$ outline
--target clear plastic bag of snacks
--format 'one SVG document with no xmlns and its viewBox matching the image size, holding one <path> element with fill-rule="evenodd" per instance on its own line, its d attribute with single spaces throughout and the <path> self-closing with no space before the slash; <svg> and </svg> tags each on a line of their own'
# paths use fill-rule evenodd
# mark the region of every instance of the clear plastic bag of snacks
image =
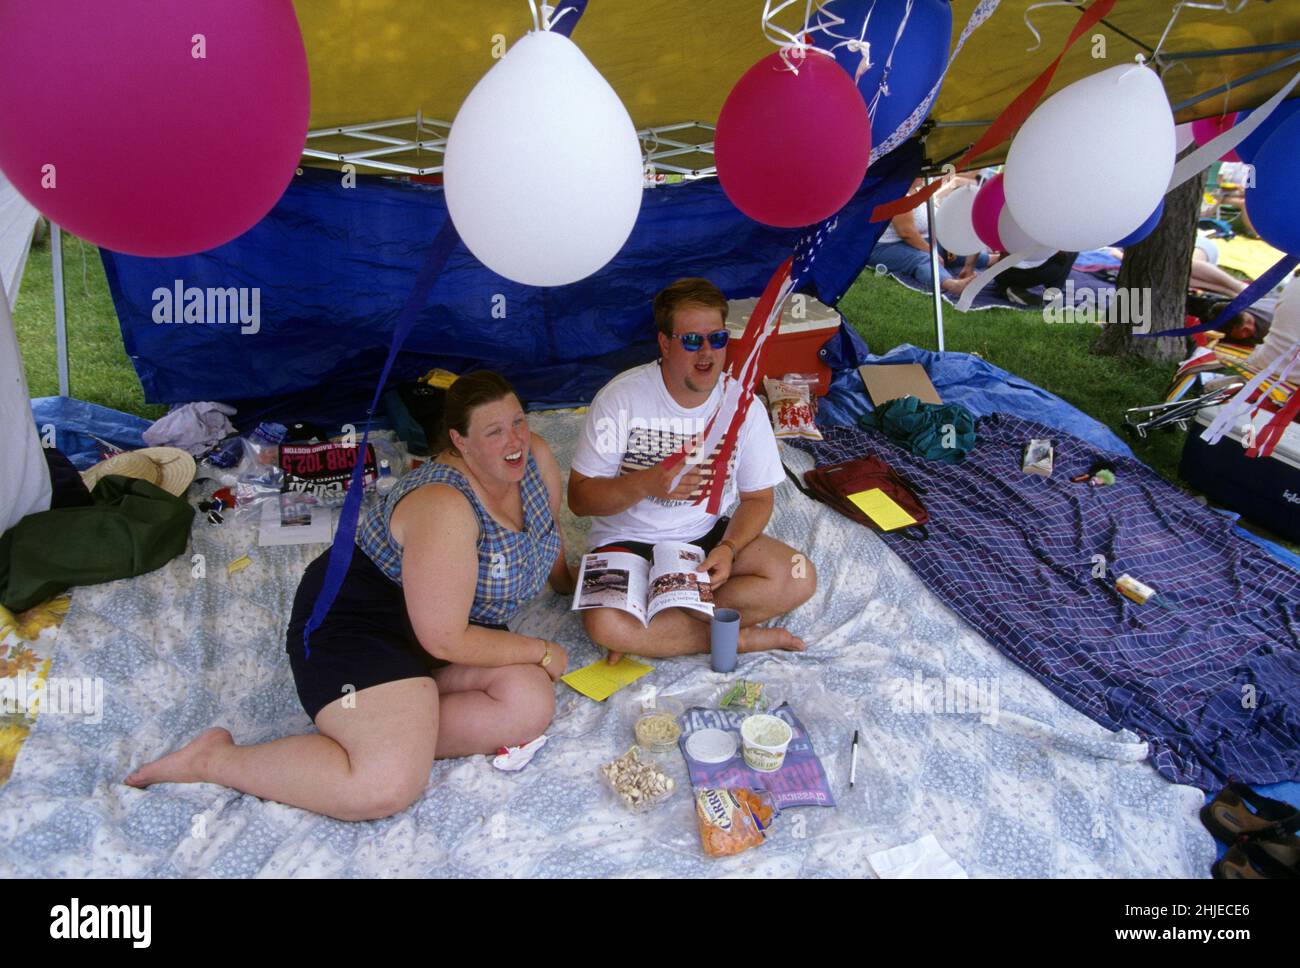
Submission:
<svg viewBox="0 0 1300 968">
<path fill-rule="evenodd" d="M 812 385 L 805 379 L 791 379 L 775 380 L 764 377 L 764 387 L 768 402 L 774 435 L 779 439 L 799 439 L 819 440 L 823 439 L 815 423 L 814 398 L 815 378 Z"/>
<path fill-rule="evenodd" d="M 739 788 L 735 789 L 701 789 L 696 792 L 696 816 L 703 849 L 708 856 L 715 857 L 734 855 L 761 844 L 765 841 L 765 832 L 779 813 L 772 795 L 766 791 Z"/>
</svg>

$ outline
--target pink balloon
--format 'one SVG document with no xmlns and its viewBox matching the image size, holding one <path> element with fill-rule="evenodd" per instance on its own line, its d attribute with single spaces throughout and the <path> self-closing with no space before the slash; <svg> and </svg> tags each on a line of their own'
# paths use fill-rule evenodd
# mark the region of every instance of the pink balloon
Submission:
<svg viewBox="0 0 1300 968">
<path fill-rule="evenodd" d="M 88 3 L 81 0 L 0 3 L 0 169 L 33 206 L 69 231 L 96 244 L 125 253 L 156 257 L 190 254 L 224 244 L 256 224 L 283 195 L 302 153 L 310 110 L 310 89 L 305 49 L 291 0 L 118 0 Z"/>
<path fill-rule="evenodd" d="M 743 75 L 726 98 L 717 122 L 714 150 L 719 179 L 727 196 L 742 212 L 759 222 L 780 227 L 797 227 L 811 224 L 833 215 L 850 199 L 861 184 L 870 159 L 871 131 L 867 108 L 851 77 L 833 58 L 814 50 L 799 60 L 793 50 L 788 53 L 798 70 L 797 76 L 782 60 L 779 51 L 762 59 Z"/>
<path fill-rule="evenodd" d="M 977 236 L 992 250 L 1004 253 L 1005 249 L 998 231 L 998 220 L 1005 204 L 1005 196 L 1003 184 L 1003 174 L 999 173 L 981 185 L 972 207 L 972 223 Z"/>
<path fill-rule="evenodd" d="M 1204 145 L 1235 125 L 1239 117 L 1239 112 L 1212 118 L 1205 118 L 1192 122 L 1192 135 L 1198 146 Z M 1241 160 L 1235 149 L 1221 156 L 1220 161 L 1237 162 Z"/>
</svg>

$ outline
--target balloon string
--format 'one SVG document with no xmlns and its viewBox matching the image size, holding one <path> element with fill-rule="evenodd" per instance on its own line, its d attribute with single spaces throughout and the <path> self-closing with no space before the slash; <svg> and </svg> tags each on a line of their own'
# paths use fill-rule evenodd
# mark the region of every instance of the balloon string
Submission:
<svg viewBox="0 0 1300 968">
<path fill-rule="evenodd" d="M 974 160 L 1009 139 L 1041 100 L 1066 53 L 1079 38 L 1110 12 L 1117 0 L 1095 0 L 1088 8 L 1083 11 L 1056 58 L 1010 103 L 981 136 L 953 165 L 957 170 L 961 170 Z M 872 211 L 870 221 L 882 221 L 911 210 L 933 195 L 941 183 L 937 182 L 918 192 L 878 205 Z"/>
<path fill-rule="evenodd" d="M 788 70 L 797 75 L 799 68 L 798 62 L 802 62 L 809 51 L 815 50 L 833 56 L 830 52 L 818 47 L 808 40 L 809 32 L 820 29 L 824 31 L 827 26 L 836 26 L 844 23 L 843 19 L 824 9 L 825 0 L 807 0 L 804 25 L 798 36 L 772 22 L 774 18 L 798 0 L 781 0 L 773 7 L 774 0 L 765 0 L 761 20 L 761 27 L 764 37 L 779 48 L 780 57 Z M 811 23 L 815 1 L 818 18 L 817 23 Z"/>
<path fill-rule="evenodd" d="M 1171 191 L 1207 167 L 1252 134 L 1274 111 L 1300 81 L 1300 71 L 1279 90 L 1246 118 L 1203 145 L 1176 163 L 1167 190 Z"/>
<path fill-rule="evenodd" d="M 566 14 L 578 12 L 578 8 L 574 6 L 566 6 L 557 13 L 556 8 L 548 3 L 543 2 L 539 10 L 536 0 L 527 0 L 530 8 L 534 26 L 534 32 L 551 31 Z"/>
<path fill-rule="evenodd" d="M 882 96 L 889 97 L 888 80 L 892 67 L 892 61 L 913 9 L 913 0 L 907 0 L 906 6 L 892 45 L 883 68 L 879 87 L 875 93 L 868 108 L 869 117 L 874 121 L 879 101 Z"/>
<path fill-rule="evenodd" d="M 833 19 L 833 23 L 818 24 L 817 28 L 827 36 L 840 41 L 831 48 L 832 52 L 842 47 L 848 47 L 852 52 L 869 51 L 870 45 L 865 40 L 871 16 L 876 6 L 876 0 L 873 0 L 864 19 L 859 35 L 855 38 L 834 32 L 830 27 L 843 25 L 847 22 L 842 18 L 836 16 L 828 11 L 819 11 L 820 16 L 823 12 Z"/>
<path fill-rule="evenodd" d="M 964 312 L 968 311 L 976 297 L 993 279 L 1022 262 L 1036 257 L 1040 250 L 1025 250 L 1005 255 L 1002 259 L 985 269 L 971 280 L 964 289 L 956 305 L 957 310 Z"/>
<path fill-rule="evenodd" d="M 1234 8 L 1230 5 L 1229 0 L 1221 0 L 1217 3 L 1194 2 L 1194 0 L 1180 0 L 1173 5 L 1171 16 L 1152 54 L 1152 58 L 1162 73 L 1165 68 L 1165 63 L 1161 58 L 1160 54 L 1166 40 L 1174 24 L 1184 7 L 1224 12 L 1234 16 L 1244 8 L 1248 0 L 1241 0 Z"/>
<path fill-rule="evenodd" d="M 1026 48 L 1026 52 L 1033 52 L 1041 46 L 1042 39 L 1040 34 L 1030 20 L 1029 15 L 1032 11 L 1043 8 L 1057 6 L 1067 6 L 1077 9 L 1076 5 L 1068 0 L 1048 0 L 1048 2 L 1035 3 L 1026 8 L 1023 15 L 1024 22 L 1028 30 L 1033 34 L 1035 41 L 1033 46 Z"/>
<path fill-rule="evenodd" d="M 948 57 L 942 70 L 925 97 L 907 118 L 903 119 L 893 131 L 880 140 L 874 138 L 870 157 L 873 164 L 880 158 L 887 154 L 912 135 L 928 115 L 951 66 L 962 51 L 970 35 L 987 21 L 998 8 L 1000 0 L 978 0 Z M 860 66 L 858 80 L 866 68 Z"/>
<path fill-rule="evenodd" d="M 856 38 L 838 33 L 831 28 L 844 25 L 846 20 L 827 10 L 819 2 L 818 21 L 814 28 L 828 37 L 840 41 L 830 47 L 829 51 L 833 56 L 835 51 L 846 46 L 849 51 L 862 54 L 862 61 L 857 68 L 854 77 L 855 84 L 859 81 L 864 73 L 872 67 L 870 56 L 870 43 L 865 40 L 871 16 L 876 6 L 876 0 L 872 1 L 865 17 L 859 34 Z M 822 20 L 823 16 L 829 19 Z"/>
<path fill-rule="evenodd" d="M 545 29 L 549 31 L 553 29 L 566 14 L 575 12 L 576 8 L 572 7 L 565 7 L 553 16 L 550 15 L 556 10 L 548 5 L 543 5 L 543 11 L 546 17 L 545 25 Z"/>
</svg>

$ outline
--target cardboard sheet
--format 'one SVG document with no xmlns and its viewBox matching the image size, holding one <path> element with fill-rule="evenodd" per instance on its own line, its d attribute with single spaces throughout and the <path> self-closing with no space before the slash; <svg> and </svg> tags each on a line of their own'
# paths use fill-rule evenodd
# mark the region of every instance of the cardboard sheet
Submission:
<svg viewBox="0 0 1300 968">
<path fill-rule="evenodd" d="M 917 363 L 904 364 L 863 364 L 858 370 L 873 405 L 879 406 L 891 400 L 911 395 L 927 403 L 938 404 L 943 403 L 923 367 Z"/>
</svg>

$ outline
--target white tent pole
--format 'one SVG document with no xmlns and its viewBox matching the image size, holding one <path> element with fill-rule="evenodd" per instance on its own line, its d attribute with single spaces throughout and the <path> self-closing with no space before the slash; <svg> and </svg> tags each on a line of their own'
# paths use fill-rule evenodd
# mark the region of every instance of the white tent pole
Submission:
<svg viewBox="0 0 1300 968">
<path fill-rule="evenodd" d="M 935 227 L 935 207 L 932 194 L 926 201 L 930 255 L 930 264 L 932 276 L 932 292 L 937 348 L 940 353 L 945 350 L 943 314 L 943 303 L 939 270 L 940 265 Z M 924 179 L 925 185 L 929 185 L 932 179 L 927 175 Z"/>
<path fill-rule="evenodd" d="M 51 220 L 50 232 L 57 353 L 57 364 L 60 396 L 66 397 L 70 396 L 66 315 L 61 237 L 61 228 Z"/>
</svg>

